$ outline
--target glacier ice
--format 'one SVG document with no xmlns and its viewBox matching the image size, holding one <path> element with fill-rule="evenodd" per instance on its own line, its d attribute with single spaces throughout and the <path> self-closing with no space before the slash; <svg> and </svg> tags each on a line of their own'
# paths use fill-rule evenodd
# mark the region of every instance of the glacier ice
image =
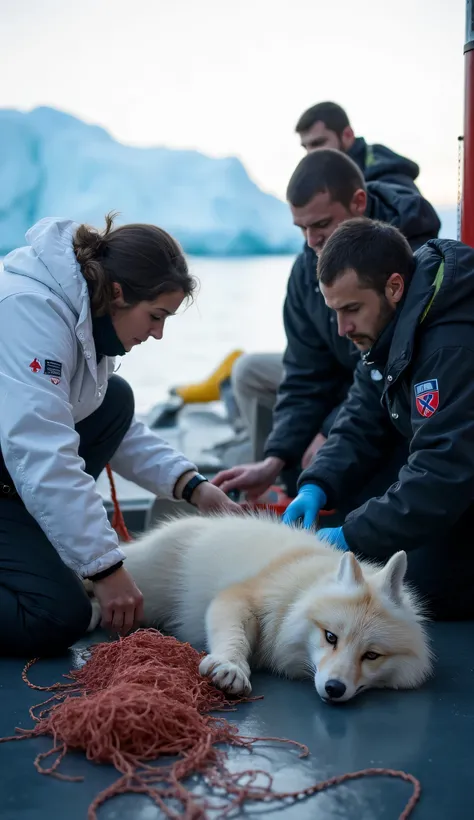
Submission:
<svg viewBox="0 0 474 820">
<path fill-rule="evenodd" d="M 236 158 L 213 158 L 193 150 L 176 150 L 164 147 L 141 148 L 124 145 L 113 139 L 104 129 L 52 108 L 40 107 L 28 112 L 0 109 L 0 256 L 23 244 L 25 232 L 37 220 L 45 216 L 62 216 L 102 227 L 106 212 L 119 211 L 118 223 L 143 221 L 158 224 L 176 237 L 189 254 L 230 256 L 275 253 L 298 253 L 303 241 L 300 231 L 293 226 L 287 204 L 261 190 L 249 177 L 242 163 Z"/>
</svg>

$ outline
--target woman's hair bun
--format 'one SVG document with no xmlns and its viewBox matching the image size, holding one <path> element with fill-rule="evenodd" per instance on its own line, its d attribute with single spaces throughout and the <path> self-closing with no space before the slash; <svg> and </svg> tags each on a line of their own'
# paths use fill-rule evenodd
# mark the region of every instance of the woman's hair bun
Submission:
<svg viewBox="0 0 474 820">
<path fill-rule="evenodd" d="M 81 268 L 82 273 L 88 284 L 92 308 L 95 315 L 102 315 L 107 312 L 112 298 L 112 285 L 107 276 L 101 260 L 104 256 L 107 245 L 107 236 L 113 228 L 113 215 L 106 215 L 106 229 L 101 233 L 96 229 L 85 224 L 81 224 L 77 230 L 73 242 L 73 246 L 76 258 Z"/>
</svg>

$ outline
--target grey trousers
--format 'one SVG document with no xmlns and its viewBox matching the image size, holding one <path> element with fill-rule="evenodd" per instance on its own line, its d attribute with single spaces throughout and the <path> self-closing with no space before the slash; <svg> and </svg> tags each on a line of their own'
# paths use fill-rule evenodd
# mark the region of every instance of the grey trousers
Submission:
<svg viewBox="0 0 474 820">
<path fill-rule="evenodd" d="M 283 353 L 254 353 L 243 355 L 237 359 L 233 367 L 231 377 L 232 390 L 239 412 L 248 432 L 251 443 L 253 461 L 260 461 L 263 457 L 264 444 L 272 429 L 272 413 L 276 398 L 278 388 L 283 376 Z"/>
</svg>

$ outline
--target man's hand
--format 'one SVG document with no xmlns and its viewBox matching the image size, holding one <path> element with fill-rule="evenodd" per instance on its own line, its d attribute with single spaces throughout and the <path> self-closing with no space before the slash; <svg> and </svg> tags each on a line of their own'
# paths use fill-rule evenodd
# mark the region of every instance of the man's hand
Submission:
<svg viewBox="0 0 474 820">
<path fill-rule="evenodd" d="M 327 499 L 325 493 L 320 487 L 315 484 L 305 484 L 300 489 L 295 499 L 290 503 L 285 512 L 282 521 L 286 524 L 291 524 L 297 522 L 301 517 L 303 520 L 303 528 L 310 529 L 316 521 L 320 510 L 325 504 Z"/>
<path fill-rule="evenodd" d="M 313 440 L 306 450 L 302 458 L 301 464 L 303 469 L 306 469 L 312 462 L 314 458 L 323 445 L 327 440 L 325 436 L 321 433 L 318 433 Z"/>
<path fill-rule="evenodd" d="M 345 539 L 342 526 L 338 527 L 319 529 L 316 534 L 318 538 L 334 546 L 341 551 L 349 551 L 350 549 Z"/>
<path fill-rule="evenodd" d="M 103 628 L 115 631 L 122 635 L 128 634 L 143 618 L 143 597 L 127 570 L 122 566 L 114 572 L 101 580 L 93 582 L 94 593 L 100 605 L 102 618 L 101 624 Z"/>
<path fill-rule="evenodd" d="M 238 466 L 219 472 L 212 480 L 212 484 L 220 488 L 225 493 L 235 489 L 245 492 L 249 501 L 255 501 L 274 483 L 284 465 L 284 461 L 275 457 L 269 457 L 263 461 L 252 464 L 247 464 Z"/>
</svg>

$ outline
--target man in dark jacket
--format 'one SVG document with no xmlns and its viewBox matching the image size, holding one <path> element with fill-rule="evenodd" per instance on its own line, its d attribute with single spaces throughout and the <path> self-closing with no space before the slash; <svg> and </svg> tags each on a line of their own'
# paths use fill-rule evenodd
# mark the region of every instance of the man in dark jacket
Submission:
<svg viewBox="0 0 474 820">
<path fill-rule="evenodd" d="M 323 148 L 334 148 L 347 154 L 358 166 L 362 172 L 366 181 L 381 181 L 399 183 L 416 188 L 415 181 L 420 171 L 418 164 L 411 160 L 398 154 L 381 144 L 368 145 L 363 137 L 356 137 L 344 108 L 333 102 L 321 102 L 306 110 L 299 119 L 295 129 L 300 137 L 301 145 L 309 152 Z"/>
<path fill-rule="evenodd" d="M 431 237 L 438 236 L 439 222 L 433 207 L 413 187 L 379 182 L 365 183 L 361 171 L 345 154 L 333 149 L 323 149 L 309 154 L 299 163 L 288 185 L 287 195 L 295 224 L 301 228 L 306 238 L 305 248 L 296 260 L 289 279 L 284 309 L 284 322 L 287 344 L 283 360 L 284 372 L 273 413 L 273 426 L 265 445 L 264 460 L 248 465 L 242 465 L 220 472 L 213 481 L 226 492 L 235 489 L 248 492 L 249 498 L 257 497 L 271 485 L 283 470 L 287 485 L 294 485 L 304 456 L 316 436 L 325 439 L 353 380 L 353 372 L 360 358 L 357 348 L 347 339 L 339 337 L 333 314 L 327 307 L 316 283 L 316 252 L 320 252 L 329 237 L 341 222 L 357 215 L 383 220 L 399 227 L 407 237 L 413 248 L 419 247 Z M 406 453 L 399 453 L 399 443 L 394 441 L 385 471 L 393 475 L 392 457 L 397 470 Z M 382 474 L 373 479 L 385 490 L 390 478 Z"/>
<path fill-rule="evenodd" d="M 308 469 L 300 475 L 298 495 L 288 508 L 284 518 L 287 524 L 303 518 L 305 526 L 311 526 L 324 505 L 333 506 L 352 494 L 354 487 L 365 483 L 383 460 L 384 444 L 394 428 L 408 442 L 408 456 L 397 477 L 381 496 L 372 498 L 349 514 L 341 527 L 319 530 L 322 537 L 339 547 L 375 559 L 386 559 L 401 548 L 408 553 L 408 577 L 428 601 L 431 614 L 441 619 L 474 617 L 474 551 L 472 547 L 474 516 L 474 249 L 453 240 L 432 239 L 414 255 L 404 237 L 394 227 L 364 219 L 353 219 L 339 226 L 327 243 L 318 261 L 318 279 L 325 301 L 334 314 L 340 336 L 348 339 L 363 353 L 351 389 L 326 443 Z M 370 377 L 374 370 L 383 374 L 382 394 Z"/>
</svg>

